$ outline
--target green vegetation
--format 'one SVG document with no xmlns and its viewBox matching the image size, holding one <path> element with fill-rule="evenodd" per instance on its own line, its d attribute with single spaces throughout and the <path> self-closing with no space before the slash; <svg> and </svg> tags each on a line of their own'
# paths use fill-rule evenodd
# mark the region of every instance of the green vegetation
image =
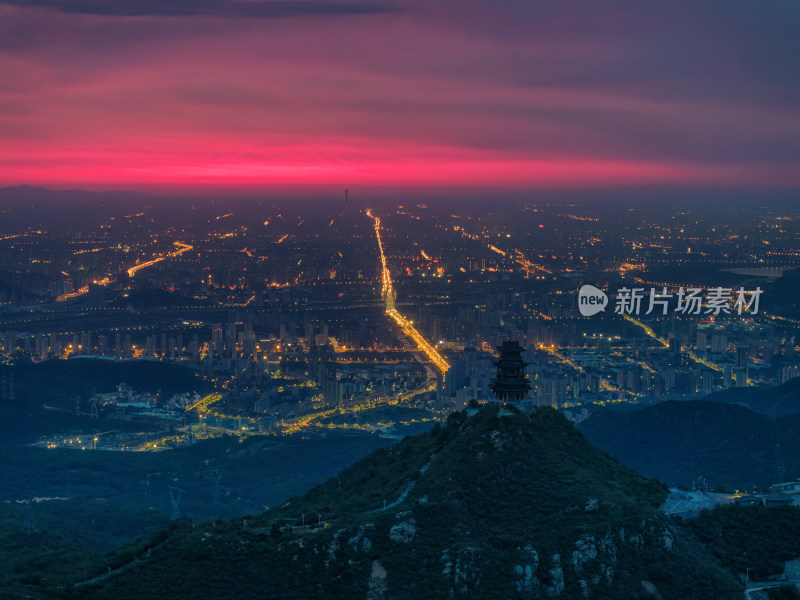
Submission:
<svg viewBox="0 0 800 600">
<path fill-rule="evenodd" d="M 149 557 L 142 554 L 112 577 L 80 587 L 80 597 L 103 599 L 161 597 L 184 598 L 352 598 L 357 597 L 416 598 L 488 598 L 541 597 L 582 598 L 587 587 L 596 598 L 646 598 L 650 587 L 666 598 L 739 598 L 743 589 L 735 576 L 725 571 L 692 533 L 680 528 L 657 509 L 667 496 L 665 486 L 623 467 L 588 443 L 560 414 L 545 408 L 531 415 L 498 413 L 497 408 L 485 408 L 469 420 L 463 412 L 451 416 L 447 424 L 376 452 L 305 494 L 259 516 L 177 528 Z"/>
<path fill-rule="evenodd" d="M 138 391 L 153 392 L 161 391 L 165 395 L 187 392 L 205 393 L 211 390 L 210 384 L 191 370 L 183 366 L 147 360 L 123 361 L 83 358 L 68 360 L 51 360 L 36 364 L 23 364 L 10 367 L 0 365 L 0 375 L 13 372 L 16 396 L 16 402 L 0 402 L 0 443 L 9 444 L 29 443 L 44 435 L 74 430 L 95 430 L 100 425 L 86 416 L 78 417 L 74 415 L 76 396 L 85 402 L 94 391 L 102 393 L 114 391 L 120 383 L 124 382 Z M 113 429 L 126 428 L 125 423 L 115 420 Z"/>
<path fill-rule="evenodd" d="M 740 404 L 754 411 L 773 417 L 777 417 L 800 414 L 800 377 L 788 381 L 781 385 L 771 388 L 734 388 L 714 393 L 703 399 L 706 401 L 733 404 Z"/>
<path fill-rule="evenodd" d="M 113 566 L 127 562 L 125 554 L 142 542 L 136 538 L 161 535 L 169 523 L 162 510 L 148 510 L 147 506 L 131 499 L 105 498 L 88 499 L 49 500 L 6 503 L 0 504 L 0 586 L 3 598 L 50 597 L 76 580 L 88 577 L 101 565 Z"/>
<path fill-rule="evenodd" d="M 771 600 L 800 600 L 800 591 L 796 585 L 786 585 L 780 587 L 768 590 L 768 598 Z"/>
<path fill-rule="evenodd" d="M 189 368 L 165 362 L 146 360 L 133 360 L 121 361 L 105 359 L 74 358 L 69 360 L 51 360 L 35 364 L 21 364 L 14 367 L 15 382 L 18 388 L 17 399 L 40 397 L 44 402 L 49 398 L 58 398 L 90 393 L 94 389 L 99 392 L 114 391 L 122 381 L 138 390 L 152 392 L 159 390 L 166 394 L 171 394 L 196 391 L 201 392 L 209 390 L 209 384 L 199 377 Z"/>
<path fill-rule="evenodd" d="M 658 510 L 668 494 L 664 485 L 626 468 L 593 446 L 558 412 L 543 408 L 530 415 L 486 406 L 471 418 L 458 412 L 432 430 L 379 449 L 324 482 L 322 463 L 331 475 L 366 450 L 353 446 L 353 440 L 387 443 L 376 436 L 329 436 L 319 440 L 218 440 L 156 455 L 24 449 L 47 456 L 0 456 L 17 485 L 23 481 L 25 464 L 53 462 L 25 497 L 49 490 L 72 499 L 0 505 L 0 587 L 7 598 L 117 600 L 132 598 L 340 599 L 359 598 L 585 598 L 586 590 L 595 598 L 741 598 L 746 569 L 754 581 L 782 573 L 785 561 L 800 558 L 800 510 L 730 506 L 705 513 L 695 520 L 675 521 Z M 207 472 L 221 473 L 232 490 L 215 508 Z M 169 485 L 186 490 L 181 505 L 182 518 L 170 523 Z M 793 598 L 793 589 L 787 587 L 770 590 L 771 598 Z M 146 497 L 140 481 L 157 465 Z M 706 406 L 699 406 L 695 415 L 700 428 Z M 311 464 L 317 467 L 315 482 L 307 478 Z M 745 408 L 730 406 L 732 418 Z"/>
<path fill-rule="evenodd" d="M 772 576 L 779 575 L 784 571 L 784 562 L 800 558 L 800 510 L 794 507 L 768 508 L 761 506 L 750 507 L 730 505 L 701 514 L 698 518 L 685 521 L 682 525 L 686 530 L 691 531 L 718 560 L 726 568 L 733 572 L 743 574 L 750 568 L 750 580 L 762 581 Z"/>
<path fill-rule="evenodd" d="M 623 413 L 608 411 L 596 414 L 580 424 L 579 428 L 589 440 L 631 468 L 672 485 L 689 486 L 699 477 L 703 476 L 711 487 L 729 490 L 763 488 L 777 482 L 800 478 L 800 415 L 791 415 L 774 419 L 739 405 L 700 401 L 668 401 L 638 411 Z"/>
<path fill-rule="evenodd" d="M 154 545 L 151 539 L 169 526 L 172 509 L 169 494 L 170 485 L 184 490 L 180 503 L 181 523 L 235 517 L 260 512 L 316 485 L 388 441 L 375 435 L 329 435 L 322 439 L 302 439 L 295 437 L 276 439 L 254 438 L 241 443 L 235 438 L 211 440 L 164 452 L 117 452 L 30 448 L 1 448 L 0 507 L 0 587 L 2 599 L 59 596 L 59 587 L 124 564 Z M 31 498 L 61 498 L 32 503 Z"/>
</svg>

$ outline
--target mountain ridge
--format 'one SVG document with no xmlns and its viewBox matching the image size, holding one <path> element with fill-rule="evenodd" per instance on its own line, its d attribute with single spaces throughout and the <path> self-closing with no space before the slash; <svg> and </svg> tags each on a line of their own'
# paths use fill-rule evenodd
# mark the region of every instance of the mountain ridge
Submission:
<svg viewBox="0 0 800 600">
<path fill-rule="evenodd" d="M 772 417 L 740 403 L 704 400 L 667 401 L 632 412 L 604 411 L 593 415 L 577 426 L 593 444 L 614 456 L 622 463 L 649 477 L 654 477 L 670 485 L 688 487 L 701 476 L 712 488 L 739 489 L 765 488 L 772 484 L 800 477 L 800 414 Z"/>
<path fill-rule="evenodd" d="M 551 409 L 539 409 L 529 415 L 488 406 L 469 418 L 465 413 L 452 414 L 445 425 L 376 452 L 311 491 L 261 515 L 241 520 L 179 526 L 155 549 L 142 547 L 140 557 L 118 574 L 80 589 L 80 597 L 111 599 L 158 597 L 269 598 L 572 598 L 739 597 L 742 584 L 658 509 L 668 494 L 664 485 L 636 474 L 590 444 L 563 416 Z"/>
</svg>

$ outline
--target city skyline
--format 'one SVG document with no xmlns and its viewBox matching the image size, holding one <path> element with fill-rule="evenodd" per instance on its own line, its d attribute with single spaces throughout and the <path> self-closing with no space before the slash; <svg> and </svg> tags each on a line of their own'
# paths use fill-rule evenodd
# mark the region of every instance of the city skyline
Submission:
<svg viewBox="0 0 800 600">
<path fill-rule="evenodd" d="M 0 531 L 0 594 L 4 600 L 255 599 L 635 599 L 800 600 L 800 4 L 795 0 L 611 0 L 601 3 L 552 0 L 0 0 Z"/>
</svg>

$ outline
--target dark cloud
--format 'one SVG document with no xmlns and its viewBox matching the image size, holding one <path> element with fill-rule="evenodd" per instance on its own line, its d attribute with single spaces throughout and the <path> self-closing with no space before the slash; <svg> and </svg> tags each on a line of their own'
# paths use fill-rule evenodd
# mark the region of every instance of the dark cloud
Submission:
<svg viewBox="0 0 800 600">
<path fill-rule="evenodd" d="M 352 15 L 391 12 L 398 10 L 397 6 L 386 4 L 316 0 L 0 0 L 0 4 L 43 8 L 64 13 L 89 14 L 103 16 L 208 16 L 242 18 L 277 18 L 330 15 Z"/>
<path fill-rule="evenodd" d="M 0 179 L 5 155 L 7 181 L 49 180 L 113 177 L 93 170 L 96 164 L 115 165 L 114 177 L 139 176 L 174 181 L 200 173 L 257 175 L 265 164 L 277 163 L 293 176 L 326 178 L 351 165 L 355 173 L 386 173 L 390 179 L 398 169 L 422 180 L 479 181 L 485 172 L 501 182 L 524 180 L 523 168 L 546 178 L 565 161 L 574 162 L 574 172 L 601 180 L 718 181 L 797 185 L 800 133 L 800 2 L 779 0 L 756 4 L 750 0 L 613 0 L 605 4 L 568 0 L 365 0 L 300 1 L 205 0 L 0 0 Z M 146 18 L 98 18 L 94 15 L 141 16 Z M 373 18 L 332 18 L 369 13 Z M 472 160 L 494 166 L 465 167 Z"/>
</svg>

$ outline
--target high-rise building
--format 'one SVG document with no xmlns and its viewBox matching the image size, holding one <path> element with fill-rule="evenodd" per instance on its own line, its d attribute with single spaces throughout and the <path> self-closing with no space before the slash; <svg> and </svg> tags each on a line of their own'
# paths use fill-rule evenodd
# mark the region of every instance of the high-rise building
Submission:
<svg viewBox="0 0 800 600">
<path fill-rule="evenodd" d="M 707 348 L 707 334 L 703 331 L 698 331 L 696 338 L 696 347 L 698 352 L 705 352 Z"/>
<path fill-rule="evenodd" d="M 710 394 L 713 390 L 713 374 L 711 370 L 705 368 L 701 375 L 701 385 L 700 387 L 703 394 Z"/>
<path fill-rule="evenodd" d="M 324 401 L 325 406 L 333 407 L 338 406 L 342 403 L 343 399 L 344 385 L 338 380 L 337 373 L 337 367 L 335 363 L 325 362 L 320 362 L 318 366 L 318 371 L 317 382 L 323 393 Z"/>
<path fill-rule="evenodd" d="M 780 382 L 785 383 L 790 380 L 795 378 L 800 377 L 800 367 L 795 365 L 793 366 L 786 366 L 782 367 L 781 372 L 781 378 Z"/>
<path fill-rule="evenodd" d="M 742 345 L 736 345 L 736 367 L 747 369 L 748 354 L 749 350 L 748 346 Z"/>
<path fill-rule="evenodd" d="M 721 354 L 726 352 L 728 343 L 727 340 L 727 336 L 723 334 L 714 334 L 711 339 L 711 352 L 717 354 Z"/>
</svg>

